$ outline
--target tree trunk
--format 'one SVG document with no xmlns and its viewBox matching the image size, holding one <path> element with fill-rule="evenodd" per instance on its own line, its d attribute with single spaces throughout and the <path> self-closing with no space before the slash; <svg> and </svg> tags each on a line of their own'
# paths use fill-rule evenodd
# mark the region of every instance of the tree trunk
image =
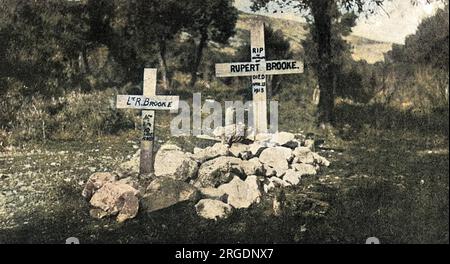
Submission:
<svg viewBox="0 0 450 264">
<path fill-rule="evenodd" d="M 334 101 L 335 97 L 334 80 L 335 72 L 332 59 L 332 49 L 331 40 L 332 20 L 331 13 L 333 6 L 333 0 L 317 0 L 312 2 L 311 10 L 314 17 L 314 32 L 313 36 L 318 48 L 318 54 L 319 64 L 317 67 L 317 71 L 320 94 L 318 109 L 319 113 L 319 123 L 332 123 L 334 120 Z"/>
<path fill-rule="evenodd" d="M 191 75 L 191 79 L 190 86 L 193 87 L 197 81 L 197 73 L 201 63 L 203 55 L 203 51 L 206 46 L 208 38 L 208 36 L 206 32 L 205 32 L 201 34 L 201 36 L 200 41 L 197 47 L 195 55 L 195 60 L 192 68 Z"/>
<path fill-rule="evenodd" d="M 166 43 L 164 42 L 160 42 L 159 49 L 159 62 L 161 71 L 161 75 L 162 85 L 164 90 L 168 90 L 169 89 L 168 80 L 167 73 L 168 75 L 168 70 L 166 58 Z"/>
<path fill-rule="evenodd" d="M 87 55 L 87 51 L 85 50 L 83 50 L 81 55 L 82 55 L 83 62 L 85 70 L 85 73 L 89 75 L 91 74 L 91 70 L 88 59 Z"/>
<path fill-rule="evenodd" d="M 279 93 L 280 91 L 280 86 L 281 80 L 280 82 L 280 77 L 276 75 L 272 75 L 271 78 L 271 96 L 273 96 Z"/>
</svg>

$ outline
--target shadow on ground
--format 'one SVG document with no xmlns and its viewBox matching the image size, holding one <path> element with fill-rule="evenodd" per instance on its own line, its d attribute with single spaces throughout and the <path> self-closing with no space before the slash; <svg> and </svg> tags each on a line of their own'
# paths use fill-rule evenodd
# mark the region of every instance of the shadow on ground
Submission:
<svg viewBox="0 0 450 264">
<path fill-rule="evenodd" d="M 239 210 L 228 219 L 215 222 L 202 219 L 197 216 L 192 203 L 184 203 L 150 214 L 141 212 L 138 217 L 123 224 L 117 224 L 113 219 L 95 220 L 88 216 L 88 203 L 81 198 L 80 192 L 67 185 L 59 185 L 61 205 L 55 206 L 54 213 L 48 214 L 36 209 L 30 222 L 15 228 L 0 231 L 0 243 L 64 243 L 65 239 L 73 236 L 79 238 L 82 243 L 265 243 L 364 243 L 366 238 L 374 236 L 380 239 L 382 243 L 449 243 L 449 174 L 448 136 L 439 129 L 436 133 L 425 132 L 424 128 L 416 129 L 398 127 L 389 129 L 382 126 L 377 129 L 363 128 L 371 122 L 362 120 L 358 124 L 349 114 L 346 120 L 352 120 L 352 126 L 357 128 L 346 143 L 345 151 L 341 153 L 333 152 L 327 153 L 333 165 L 319 176 L 305 179 L 301 186 L 286 189 L 286 204 L 283 216 L 275 218 L 271 213 L 271 199 L 263 199 L 262 203 L 247 210 Z M 313 200 L 321 201 L 329 206 L 327 212 L 319 213 Z M 22 215 L 15 218 L 20 224 Z M 353 107 L 346 111 L 359 111 Z"/>
</svg>

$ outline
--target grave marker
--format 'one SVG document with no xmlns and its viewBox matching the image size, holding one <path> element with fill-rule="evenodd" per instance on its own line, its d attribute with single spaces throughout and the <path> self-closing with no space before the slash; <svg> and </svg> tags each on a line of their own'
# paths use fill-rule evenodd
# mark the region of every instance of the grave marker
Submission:
<svg viewBox="0 0 450 264">
<path fill-rule="evenodd" d="M 268 126 L 267 123 L 267 104 L 266 81 L 266 75 L 296 74 L 303 73 L 303 63 L 295 60 L 286 60 L 266 61 L 266 56 L 264 32 L 264 24 L 260 22 L 252 24 L 251 31 L 251 62 L 224 63 L 216 64 L 216 77 L 231 77 L 252 76 L 252 85 L 254 122 L 252 130 L 253 135 L 261 133 L 267 133 Z"/>
<path fill-rule="evenodd" d="M 154 172 L 153 144 L 154 138 L 154 126 L 155 110 L 169 110 L 178 109 L 179 97 L 177 96 L 156 96 L 157 69 L 148 69 L 144 69 L 143 88 L 143 96 L 135 95 L 117 95 L 117 100 L 116 107 L 119 109 L 138 109 L 142 110 L 142 125 L 143 135 L 141 141 L 140 170 L 140 174 L 149 174 Z"/>
</svg>

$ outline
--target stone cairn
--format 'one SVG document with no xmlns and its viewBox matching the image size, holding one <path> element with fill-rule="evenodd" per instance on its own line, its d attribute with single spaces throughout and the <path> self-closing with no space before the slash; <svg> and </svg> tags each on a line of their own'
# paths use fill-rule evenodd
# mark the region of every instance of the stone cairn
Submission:
<svg viewBox="0 0 450 264">
<path fill-rule="evenodd" d="M 139 151 L 134 155 L 132 159 L 120 165 L 118 171 L 111 173 L 105 172 L 92 174 L 87 182 L 82 194 L 89 202 L 92 207 L 90 211 L 91 217 L 100 218 L 108 216 L 116 216 L 119 223 L 135 217 L 140 209 L 151 212 L 165 208 L 184 201 L 190 201 L 196 203 L 195 210 L 200 217 L 217 220 L 230 216 L 235 209 L 247 208 L 256 203 L 260 202 L 264 195 L 279 189 L 300 184 L 303 177 L 317 174 L 321 167 L 330 165 L 329 161 L 313 151 L 313 145 L 306 140 L 298 140 L 293 133 L 282 132 L 274 134 L 258 135 L 252 144 L 235 143 L 231 144 L 219 143 L 203 149 L 195 148 L 193 153 L 186 152 L 174 145 L 168 144 L 162 145 L 155 156 L 155 177 L 146 188 L 140 187 L 133 177 L 122 178 L 127 175 L 137 175 L 139 167 Z M 274 199 L 274 211 L 279 202 Z"/>
</svg>

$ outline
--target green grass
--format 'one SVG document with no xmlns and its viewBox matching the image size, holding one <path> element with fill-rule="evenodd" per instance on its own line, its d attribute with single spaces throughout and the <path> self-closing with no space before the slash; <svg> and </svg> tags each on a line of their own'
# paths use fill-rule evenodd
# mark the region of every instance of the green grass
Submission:
<svg viewBox="0 0 450 264">
<path fill-rule="evenodd" d="M 93 170 L 110 170 L 136 151 L 138 132 L 134 131 L 117 136 L 104 137 L 94 141 L 49 142 L 45 145 L 27 144 L 19 152 L 3 153 L 0 157 L 0 194 L 16 191 L 6 197 L 6 214 L 0 213 L 0 243 L 63 243 L 66 238 L 72 236 L 78 237 L 82 243 L 217 243 L 221 242 L 262 243 L 363 243 L 367 237 L 374 236 L 379 238 L 382 243 L 448 243 L 449 195 L 448 136 L 440 130 L 433 132 L 409 128 L 376 128 L 368 121 L 354 112 L 344 112 L 355 108 L 338 108 L 339 122 L 348 123 L 354 128 L 340 135 L 339 124 L 335 132 L 341 151 L 329 151 L 321 153 L 332 161 L 332 166 L 324 170 L 317 176 L 304 179 L 301 185 L 285 189 L 286 205 L 282 217 L 274 217 L 271 213 L 271 195 L 264 197 L 261 203 L 246 210 L 239 210 L 228 219 L 215 222 L 202 219 L 197 216 L 192 203 L 184 203 L 150 214 L 141 212 L 136 218 L 119 225 L 113 219 L 97 220 L 90 218 L 88 204 L 81 196 L 82 186 L 77 183 L 87 179 Z M 190 138 L 177 138 L 172 140 L 188 149 L 208 142 L 194 141 Z M 159 141 L 163 142 L 169 139 L 168 126 L 158 126 Z M 166 124 L 170 116 L 162 115 L 159 124 Z"/>
</svg>

